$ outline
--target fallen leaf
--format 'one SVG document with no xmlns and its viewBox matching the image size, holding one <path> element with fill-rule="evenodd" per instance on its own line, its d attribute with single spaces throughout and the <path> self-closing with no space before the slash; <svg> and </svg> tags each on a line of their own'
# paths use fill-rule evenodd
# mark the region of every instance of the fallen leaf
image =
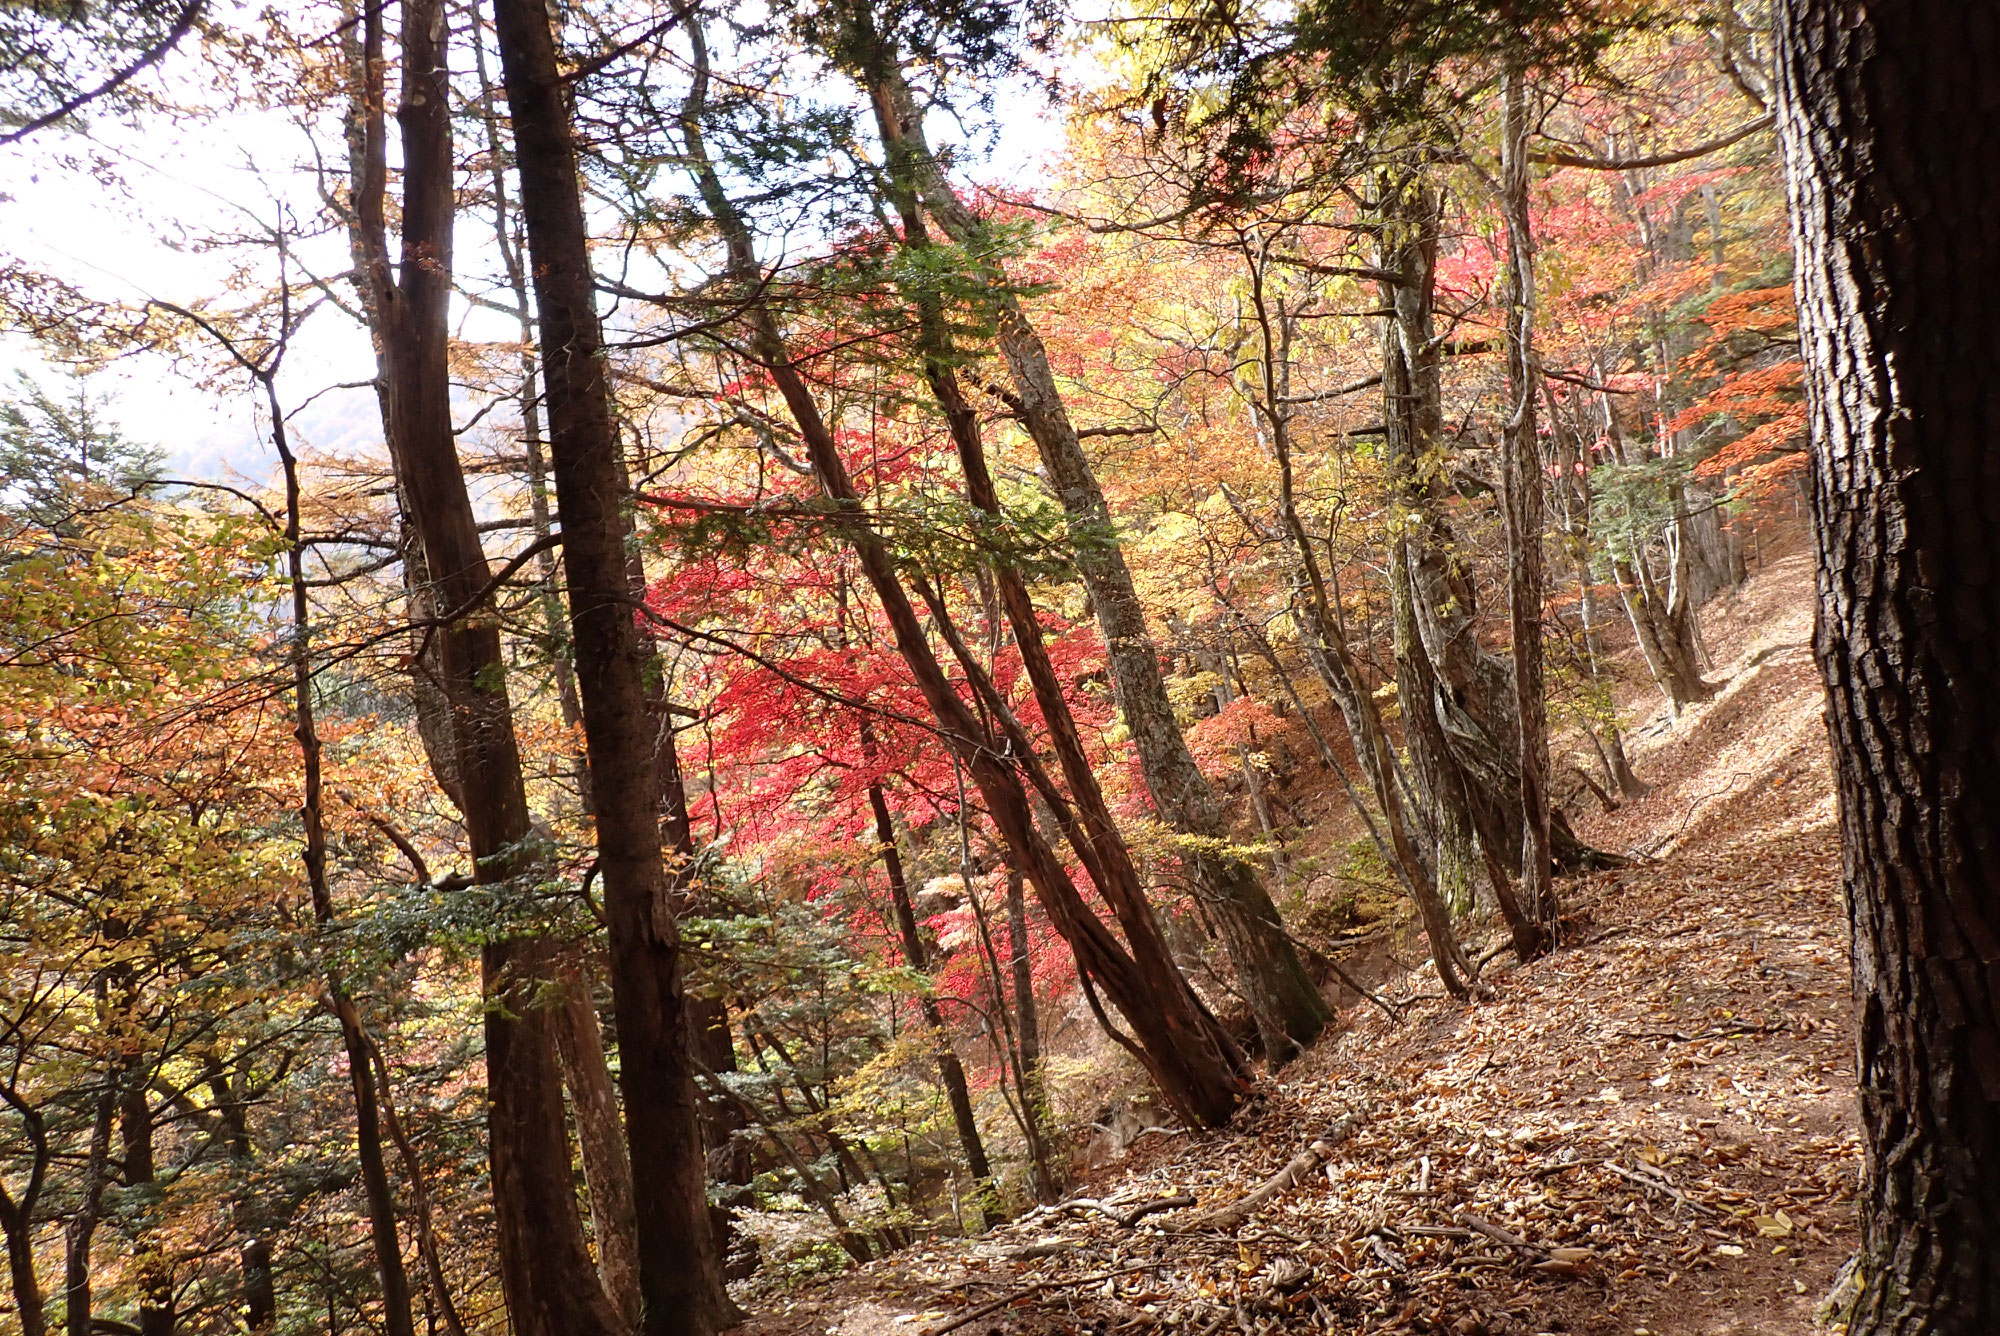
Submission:
<svg viewBox="0 0 2000 1336">
<path fill-rule="evenodd" d="M 1760 1236 L 1768 1238 L 1777 1238 L 1789 1236 L 1793 1231 L 1794 1223 L 1781 1209 L 1772 1214 L 1755 1216 L 1752 1221 Z"/>
</svg>

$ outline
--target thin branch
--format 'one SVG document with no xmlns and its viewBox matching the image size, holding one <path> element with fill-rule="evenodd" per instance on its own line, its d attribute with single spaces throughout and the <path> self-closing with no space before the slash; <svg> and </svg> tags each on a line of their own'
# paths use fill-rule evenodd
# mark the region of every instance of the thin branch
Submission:
<svg viewBox="0 0 2000 1336">
<path fill-rule="evenodd" d="M 1766 114 L 1719 137 L 1684 149 L 1657 154 L 1626 158 L 1602 158 L 1547 149 L 1530 154 L 1531 160 L 1540 164 L 1615 171 L 1634 170 L 1675 164 L 1703 157 L 1739 142 L 1774 125 L 1774 117 Z"/>
<path fill-rule="evenodd" d="M 137 75 L 163 58 L 191 29 L 205 6 L 206 0 L 188 0 L 171 28 L 160 40 L 112 77 L 89 91 L 77 95 L 44 115 L 30 120 L 18 128 L 0 136 L 0 146 L 10 145 L 73 114 L 98 99 L 114 92 Z"/>
</svg>

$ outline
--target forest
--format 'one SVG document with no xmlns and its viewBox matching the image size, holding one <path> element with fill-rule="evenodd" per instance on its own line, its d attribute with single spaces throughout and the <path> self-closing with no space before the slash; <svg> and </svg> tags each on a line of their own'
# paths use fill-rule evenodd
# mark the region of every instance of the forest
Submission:
<svg viewBox="0 0 2000 1336">
<path fill-rule="evenodd" d="M 1076 8 L 1042 0 L 25 0 L 0 15 L 0 988 L 0 1331 L 30 1336 L 671 1336 L 990 1332 L 1986 1335 L 2000 1329 L 2000 584 L 1988 575 L 1999 510 L 1999 188 L 1987 168 L 2000 23 L 1949 0 L 1132 0 Z"/>
</svg>

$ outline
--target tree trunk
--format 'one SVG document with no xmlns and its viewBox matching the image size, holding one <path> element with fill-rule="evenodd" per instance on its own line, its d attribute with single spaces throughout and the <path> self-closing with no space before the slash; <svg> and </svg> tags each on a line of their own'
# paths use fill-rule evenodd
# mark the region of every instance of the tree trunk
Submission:
<svg viewBox="0 0 2000 1336">
<path fill-rule="evenodd" d="M 1990 151 L 1993 67 L 2000 62 L 2000 31 L 1988 7 L 1939 0 L 1784 0 L 1778 7 L 1781 126 L 1793 213 L 1800 323 L 1813 425 L 1812 491 L 1820 604 L 1815 645 L 1825 680 L 1852 932 L 1863 1133 L 1861 1292 L 1848 1330 L 1858 1336 L 1972 1336 L 2000 1330 L 2000 982 L 2000 848 L 2000 670 L 1993 655 L 2000 591 L 1990 572 L 2000 473 L 1993 434 L 2000 417 L 2000 361 L 1989 325 L 2000 300 L 2000 248 L 1995 248 L 1996 184 Z"/>
<path fill-rule="evenodd" d="M 354 201 L 357 247 L 382 350 L 388 438 L 403 503 L 421 545 L 434 615 L 454 619 L 435 628 L 438 674 L 449 707 L 460 800 L 478 884 L 504 883 L 532 866 L 531 830 L 498 621 L 484 605 L 491 577 L 457 452 L 450 411 L 448 310 L 455 203 L 451 109 L 445 55 L 448 27 L 439 0 L 404 0 L 402 20 L 401 139 L 403 172 L 400 266 L 393 272 L 387 250 L 385 129 L 381 116 L 381 12 L 371 6 L 364 15 L 365 104 Z M 517 1336 L 593 1336 L 618 1329 L 617 1319 L 592 1269 L 576 1201 L 555 1037 L 553 951 L 538 939 L 518 938 L 489 943 L 482 952 L 491 1164 L 500 1271 Z"/>
<path fill-rule="evenodd" d="M 993 566 L 994 583 L 1062 771 L 1086 849 L 1078 850 L 1100 882 L 1113 881 L 1120 890 L 1107 896 L 1122 917 L 1147 920 L 1136 932 L 1157 934 L 1134 861 L 1105 800 L 1060 683 L 1044 645 L 1039 620 L 1030 595 L 1018 572 L 1002 559 Z M 918 316 L 925 345 L 925 372 L 957 446 L 970 501 L 989 517 L 1003 519 L 997 489 L 989 471 L 976 414 L 961 392 L 941 311 L 929 305 Z M 1268 1063 L 1275 1068 L 1297 1054 L 1302 1042 L 1284 1029 L 1283 1018 L 1301 1009 L 1273 991 L 1285 976 L 1261 969 L 1238 970 L 1263 1040 Z M 1254 960 L 1261 949 L 1242 914 L 1215 900 L 1213 879 L 1203 883 L 1234 961 Z M 1208 852 L 1195 855 L 1216 876 L 1255 875 L 1246 862 Z M 911 199 L 903 204 L 906 245 L 925 245 L 922 220 Z M 1298 985 L 1311 993 L 1322 1014 L 1331 1015 L 1308 977 L 1300 976 Z M 1284 937 L 1274 906 L 1264 927 Z M 1240 910 L 1248 901 L 1239 894 L 1230 903 Z"/>
<path fill-rule="evenodd" d="M 1060 1199 L 1061 1180 L 1049 1149 L 1054 1139 L 1049 1129 L 1051 1115 L 1041 1065 L 1039 1021 L 1028 932 L 1024 878 L 1018 868 L 1007 868 L 1006 909 L 1009 927 L 1009 968 L 1014 996 L 1015 1058 L 1025 1137 L 1027 1141 L 1037 1199 L 1048 1204 Z"/>
<path fill-rule="evenodd" d="M 321 741 L 317 731 L 309 588 L 306 579 L 301 478 L 271 374 L 259 375 L 270 407 L 272 442 L 280 460 L 284 481 L 286 564 L 292 619 L 291 662 L 294 736 L 298 745 L 302 772 L 302 858 L 315 922 L 322 930 L 334 923 L 335 911 L 327 865 Z M 390 1336 L 414 1336 L 409 1286 L 398 1234 L 393 1190 L 387 1175 L 373 1071 L 355 1010 L 340 979 L 328 974 L 325 997 L 339 1025 L 354 1098 L 357 1155 L 369 1217 L 371 1239 L 384 1308 L 383 1325 Z M 138 1095 L 143 1113 L 144 1091 Z"/>
<path fill-rule="evenodd" d="M 658 723 L 648 703 L 644 654 L 625 547 L 629 493 L 613 422 L 566 91 L 545 0 L 496 0 L 494 13 L 514 134 L 540 330 L 551 454 L 562 527 L 577 681 L 583 713 L 611 960 L 611 978 L 635 1205 L 645 1333 L 712 1333 L 733 1320 L 708 1215 L 698 1095 L 676 915 L 659 818 Z"/>
<path fill-rule="evenodd" d="M 34 1250 L 36 1215 L 52 1158 L 45 1118 L 39 1109 L 22 1096 L 16 1076 L 0 1078 L 7 1081 L 6 1102 L 19 1120 L 21 1137 L 26 1145 L 28 1162 L 24 1182 L 17 1193 L 9 1189 L 4 1176 L 0 1176 L 0 1231 L 5 1233 L 11 1293 L 23 1336 L 46 1336 L 48 1328 Z"/>
<path fill-rule="evenodd" d="M 600 1275 L 611 1301 L 631 1325 L 640 1321 L 641 1299 L 630 1158 L 597 1017 L 589 969 L 580 968 L 566 1001 L 559 1045 L 582 1152 Z M 521 340 L 519 406 L 533 534 L 544 540 L 554 532 L 548 464 L 543 437 L 534 315 L 526 266 L 515 237 L 499 116 L 483 42 L 474 42 L 482 96 L 482 113 L 491 163 L 490 180 L 496 241 L 509 282 Z M 538 602 L 545 633 L 544 644 L 563 721 L 574 736 L 583 720 L 554 550 L 545 548 L 536 558 L 542 589 Z M 677 856 L 692 859 L 694 852 L 685 817 L 685 799 L 669 717 L 660 709 L 656 758 L 661 780 L 662 813 Z M 576 746 L 571 770 L 580 806 L 587 814 L 595 812 L 587 756 Z M 731 1216 L 726 1203 L 709 1208 L 718 1254 L 726 1250 Z M 628 524 L 628 562 L 643 597 L 643 567 Z M 749 1180 L 746 1167 L 727 1181 L 739 1186 Z M 697 1019 L 694 1043 L 699 1050 L 704 1024 Z M 706 1120 L 713 1121 L 720 1107 L 710 1100 Z M 704 1143 L 713 1139 L 705 1123 Z"/>
<path fill-rule="evenodd" d="M 1009 757 L 1023 765 L 1033 764 L 1032 751 L 991 737 L 970 712 L 937 661 L 884 545 L 858 526 L 850 530 L 861 564 L 890 622 L 900 652 L 958 758 L 972 776 L 1013 859 L 1034 883 L 1051 918 L 1077 955 L 1080 966 L 1100 982 L 1139 1035 L 1139 1053 L 1167 1101 L 1191 1121 L 1218 1125 L 1227 1121 L 1244 1083 L 1240 1054 L 1180 973 L 1143 899 L 1130 899 L 1137 880 L 1109 875 L 1099 866 L 1093 878 L 1128 936 L 1129 955 L 1078 892 L 1065 867 L 1034 826 L 1031 804 Z M 808 388 L 779 351 L 768 344 L 760 350 L 798 421 L 827 495 L 846 509 L 858 508 L 858 497 Z M 1089 868 L 1096 847 L 1088 837 L 1072 836 L 1072 843 Z M 941 605 L 934 608 L 941 633 L 950 634 Z M 1057 803 L 1062 796 L 1044 782 L 1036 787 Z"/>
<path fill-rule="evenodd" d="M 1191 838 L 1188 859 L 1204 898 L 1223 926 L 1226 946 L 1273 1063 L 1282 1062 L 1314 1040 L 1332 1019 L 1253 864 L 1228 852 L 1228 823 L 1218 798 L 1189 753 L 1160 671 L 1159 657 L 1102 492 L 1059 391 L 1044 345 L 1009 287 L 1005 273 L 992 275 L 999 305 L 998 346 L 1010 369 L 1016 408 L 1044 463 L 1049 479 L 1079 540 L 1072 553 L 1103 633 L 1115 699 L 1131 737 L 1153 805 L 1168 826 Z M 975 251 L 985 226 L 955 195 L 928 147 L 919 110 L 893 61 L 887 61 L 870 86 L 885 139 L 947 237 Z"/>
<path fill-rule="evenodd" d="M 574 958 L 564 980 L 565 992 L 557 1032 L 557 1042 L 576 1127 L 597 1253 L 597 1270 L 608 1297 L 629 1326 L 637 1325 L 641 1308 L 635 1215 L 630 1160 L 600 1027 L 590 972 L 584 960 Z"/>
<path fill-rule="evenodd" d="M 1540 378 L 1533 347 L 1536 294 L 1530 199 L 1530 117 L 1525 69 L 1511 58 L 1502 80 L 1501 194 L 1508 239 L 1506 275 L 1506 345 L 1509 399 L 1504 424 L 1503 481 L 1518 769 L 1522 810 L 1521 866 L 1518 913 L 1508 916 L 1515 952 L 1524 961 L 1545 950 L 1556 929 L 1559 914 L 1551 875 L 1549 769 L 1542 621 L 1546 579 L 1544 553 L 1544 475 L 1535 414 Z"/>
<path fill-rule="evenodd" d="M 139 1296 L 138 1311 L 140 1336 L 174 1336 L 175 1321 L 173 1264 L 163 1251 L 154 1221 L 143 1217 L 137 1223 L 133 1251 L 133 1272 Z M 142 1085 L 128 1088 L 120 1101 L 119 1118 L 124 1186 L 129 1190 L 151 1188 L 156 1180 L 153 1116 L 147 1095 Z"/>
<path fill-rule="evenodd" d="M 1099 980 L 1140 1036 L 1136 1051 L 1169 1104 L 1189 1120 L 1216 1125 L 1227 1121 L 1247 1081 L 1235 1045 L 1181 975 L 1145 903 L 1118 899 L 1129 887 L 1112 878 L 1097 883 L 1128 935 L 1129 955 L 1077 890 L 1061 860 L 1036 830 L 1028 797 L 1014 764 L 1034 765 L 1033 753 L 995 739 L 966 705 L 936 657 L 886 544 L 863 523 L 841 525 L 890 624 L 898 650 L 937 721 L 944 741 L 971 775 L 1015 864 L 1032 880 L 1053 922 L 1076 954 L 1080 968 Z M 818 403 L 788 354 L 771 312 L 759 296 L 745 295 L 745 318 L 751 327 L 751 350 L 770 375 L 798 426 L 823 492 L 839 511 L 857 515 L 861 503 Z M 699 78 L 683 109 L 682 128 L 702 198 L 729 245 L 731 275 L 749 295 L 761 290 L 752 239 L 703 149 L 700 124 L 706 90 Z M 1088 867 L 1093 855 L 1088 839 L 1077 839 L 1077 851 Z M 697 44 L 697 69 L 706 67 L 697 24 L 689 23 Z M 939 634 L 957 638 L 938 604 Z M 961 655 L 968 672 L 977 667 Z"/>
<path fill-rule="evenodd" d="M 1613 559 L 1612 568 L 1621 599 L 1650 672 L 1676 715 L 1687 706 L 1709 700 L 1715 693 L 1715 687 L 1703 679 L 1689 621 L 1691 612 L 1684 599 L 1675 600 L 1672 584 L 1664 593 L 1648 568 L 1644 553 L 1634 553 L 1630 560 Z"/>
<path fill-rule="evenodd" d="M 47 1336 L 48 1329 L 43 1296 L 36 1271 L 33 1247 L 33 1222 L 9 1206 L 0 1210 L 0 1224 L 4 1224 L 9 1263 L 10 1285 L 22 1336 Z"/>
<path fill-rule="evenodd" d="M 1441 892 L 1457 904 L 1470 906 L 1475 872 L 1485 864 L 1480 845 L 1518 848 L 1519 825 L 1495 819 L 1497 807 L 1518 806 L 1518 794 L 1484 792 L 1496 778 L 1480 761 L 1498 762 L 1499 752 L 1464 708 L 1465 687 L 1481 685 L 1481 651 L 1471 633 L 1473 588 L 1450 557 L 1451 540 L 1419 475 L 1420 461 L 1442 436 L 1441 355 L 1436 345 L 1433 309 L 1439 202 L 1419 166 L 1384 171 L 1377 198 L 1383 229 L 1377 265 L 1395 279 L 1384 281 L 1383 378 L 1385 446 L 1399 503 L 1409 507 L 1410 521 L 1391 541 L 1390 578 L 1397 682 L 1414 777 L 1430 827 L 1432 857 Z M 1454 744 L 1454 721 L 1461 739 L 1481 742 L 1463 754 Z"/>
<path fill-rule="evenodd" d="M 1440 893 L 1434 862 L 1427 864 L 1414 843 L 1396 760 L 1375 699 L 1367 689 L 1341 622 L 1334 593 L 1297 506 L 1289 414 L 1284 408 L 1290 331 L 1281 308 L 1276 312 L 1267 289 L 1267 258 L 1260 247 L 1243 246 L 1250 275 L 1250 307 L 1258 324 L 1262 350 L 1259 359 L 1261 389 L 1251 397 L 1270 432 L 1270 444 L 1279 465 L 1278 515 L 1302 577 L 1307 651 L 1347 724 L 1351 744 L 1381 810 L 1390 864 L 1418 907 L 1432 951 L 1432 962 L 1447 992 L 1456 998 L 1470 995 L 1475 971 L 1451 927 L 1449 910 Z"/>
<path fill-rule="evenodd" d="M 1000 1206 L 991 1168 L 976 1119 L 963 1067 L 952 1045 L 950 1031 L 935 998 L 925 991 L 917 998 L 925 1024 L 930 1033 L 940 1076 L 973 1183 L 975 1208 L 981 1231 L 1000 1219 Z M 869 800 L 875 824 L 877 846 L 888 881 L 894 920 L 908 967 L 920 973 L 929 973 L 929 954 L 917 924 L 892 821 L 880 783 L 869 785 Z"/>
<path fill-rule="evenodd" d="M 1048 655 L 1032 597 L 1018 571 L 1003 558 L 991 565 L 993 582 L 1068 788 L 1077 828 L 1086 847 L 1077 850 L 1099 883 L 1113 882 L 1118 890 L 1106 895 L 1122 919 L 1144 919 L 1136 927 L 1128 921 L 1128 935 L 1158 934 L 1133 857 L 1103 796 L 1060 681 Z M 987 517 L 1005 520 L 987 460 L 977 414 L 965 397 L 954 367 L 957 360 L 943 310 L 933 293 L 915 294 L 924 371 L 958 452 L 970 501 Z M 904 225 L 905 247 L 920 251 L 930 244 L 911 180 L 911 142 L 883 98 L 878 98 L 878 124 L 893 153 L 892 193 Z M 1274 1068 L 1297 1054 L 1301 1042 L 1286 1032 L 1281 1019 L 1297 1010 L 1271 992 L 1279 977 L 1266 970 L 1238 971 L 1265 1044 L 1266 1057 Z M 1247 938 L 1243 917 L 1214 904 L 1234 960 L 1253 959 L 1260 946 Z M 1238 871 L 1251 872 L 1241 860 L 1202 853 L 1195 860 L 1232 864 Z M 1284 936 L 1274 908 L 1268 925 Z M 1300 984 L 1318 998 L 1309 978 L 1301 976 Z"/>
<path fill-rule="evenodd" d="M 1628 801 L 1649 792 L 1630 767 L 1611 694 L 1599 655 L 1598 604 L 1591 567 L 1591 513 L 1590 460 L 1574 406 L 1569 414 L 1563 414 L 1546 377 L 1542 378 L 1541 390 L 1554 437 L 1558 483 L 1555 494 L 1566 553 L 1572 564 L 1577 585 L 1584 660 L 1602 717 L 1595 726 L 1588 722 L 1583 726 L 1604 764 L 1608 782 Z M 1607 421 L 1615 422 L 1607 394 L 1599 393 Z"/>
<path fill-rule="evenodd" d="M 1482 649 L 1476 631 L 1477 599 L 1470 573 L 1453 553 L 1456 545 L 1420 465 L 1443 437 L 1441 361 L 1433 311 L 1438 237 L 1438 200 L 1417 166 L 1384 171 L 1376 198 L 1383 225 L 1377 267 L 1395 277 L 1384 282 L 1383 366 L 1385 448 L 1398 501 L 1411 518 L 1391 544 L 1390 573 L 1398 684 L 1417 785 L 1428 810 L 1440 888 L 1484 865 L 1515 873 L 1525 834 L 1515 734 L 1512 673 Z M 1579 841 L 1559 811 L 1550 813 L 1551 855 L 1556 866 L 1572 871 L 1617 861 Z"/>
<path fill-rule="evenodd" d="M 107 1182 L 110 1142 L 118 1101 L 115 1088 L 107 1088 L 97 1099 L 85 1163 L 81 1201 L 66 1226 L 64 1298 L 67 1336 L 93 1336 L 92 1247 L 101 1214 L 103 1192 Z"/>
<path fill-rule="evenodd" d="M 534 318 L 527 274 L 513 228 L 512 206 L 506 171 L 508 157 L 501 133 L 501 123 L 481 25 L 472 44 L 481 95 L 480 107 L 489 163 L 489 188 L 494 214 L 494 240 L 508 278 L 520 340 L 518 400 L 532 531 L 538 539 L 547 539 L 554 531 L 547 461 L 543 439 Z M 546 548 L 537 555 L 536 564 L 542 587 L 537 601 L 545 633 L 544 644 L 564 725 L 574 736 L 582 718 L 561 600 L 555 550 Z M 572 774 L 581 808 L 591 810 L 587 763 L 580 749 L 571 744 Z"/>
<path fill-rule="evenodd" d="M 255 1149 L 250 1132 L 245 1099 L 225 1071 L 216 1070 L 209 1079 L 217 1115 L 226 1134 L 226 1145 L 232 1177 L 231 1202 L 232 1226 L 240 1237 L 239 1253 L 242 1293 L 240 1308 L 245 1330 L 253 1336 L 268 1332 L 276 1322 L 277 1310 L 272 1247 L 267 1233 L 271 1227 L 247 1180 L 254 1164 Z"/>
</svg>

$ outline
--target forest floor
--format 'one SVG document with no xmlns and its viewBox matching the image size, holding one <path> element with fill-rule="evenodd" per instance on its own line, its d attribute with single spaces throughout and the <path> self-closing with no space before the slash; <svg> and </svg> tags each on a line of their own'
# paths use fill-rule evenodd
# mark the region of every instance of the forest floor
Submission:
<svg viewBox="0 0 2000 1336">
<path fill-rule="evenodd" d="M 1147 1135 L 1077 1188 L 1069 1206 L 1040 1210 L 975 1240 L 938 1239 L 818 1284 L 757 1295 L 756 1336 L 1170 1331 L 1208 1335 L 1319 1330 L 1493 1336 L 1551 1332 L 1653 1336 L 1750 1336 L 1807 1331 L 1854 1243 L 1853 1201 L 1858 1162 L 1837 840 L 1811 640 L 1810 557 L 1795 551 L 1703 611 L 1718 696 L 1675 719 L 1637 693 L 1627 704 L 1632 763 L 1651 793 L 1578 823 L 1585 839 L 1636 858 L 1632 866 L 1566 882 L 1562 889 L 1572 926 L 1562 950 L 1521 968 L 1501 955 L 1483 973 L 1495 996 L 1469 1007 L 1445 1001 L 1426 964 L 1386 979 L 1399 1021 L 1364 1003 L 1343 1014 L 1341 1032 L 1262 1085 L 1262 1093 L 1224 1132 Z M 1201 1214 L 1238 1201 L 1304 1153 L 1306 1170 L 1233 1229 L 1202 1224 Z M 1114 1221 L 1150 1201 L 1192 1195 L 1198 1206 Z"/>
</svg>

